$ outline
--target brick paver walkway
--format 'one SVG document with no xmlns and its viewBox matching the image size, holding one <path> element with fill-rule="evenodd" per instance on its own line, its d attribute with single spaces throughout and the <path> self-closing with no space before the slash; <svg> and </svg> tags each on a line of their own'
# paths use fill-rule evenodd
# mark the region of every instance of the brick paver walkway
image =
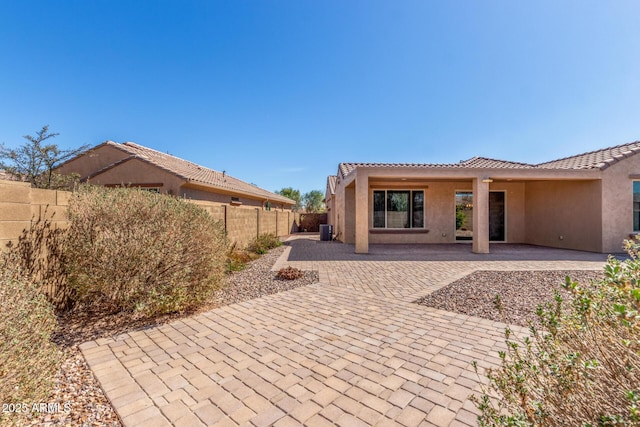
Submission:
<svg viewBox="0 0 640 427">
<path fill-rule="evenodd" d="M 497 350 L 502 347 L 504 325 L 482 319 L 436 310 L 409 302 L 477 269 L 601 269 L 603 255 L 522 247 L 504 246 L 488 256 L 471 255 L 463 246 L 435 248 L 372 247 L 371 255 L 353 255 L 353 246 L 298 238 L 276 266 L 289 265 L 320 270 L 320 283 L 218 309 L 166 325 L 125 334 L 114 339 L 103 339 L 83 344 L 81 349 L 125 426 L 277 425 L 334 425 L 475 426 L 476 409 L 467 397 L 477 388 L 478 378 L 471 365 L 475 359 L 484 368 L 498 363 Z"/>
</svg>

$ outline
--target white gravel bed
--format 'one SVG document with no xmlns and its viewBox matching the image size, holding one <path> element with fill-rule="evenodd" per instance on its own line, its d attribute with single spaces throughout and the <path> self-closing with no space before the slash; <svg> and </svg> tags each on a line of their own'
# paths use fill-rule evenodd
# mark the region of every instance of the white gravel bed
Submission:
<svg viewBox="0 0 640 427">
<path fill-rule="evenodd" d="M 587 284 L 594 280 L 602 278 L 602 271 L 574 270 L 554 271 L 547 270 L 543 271 L 477 271 L 442 288 L 416 301 L 419 304 L 439 309 L 527 327 L 530 322 L 538 323 L 535 312 L 538 305 L 554 301 L 554 291 L 558 290 L 565 301 L 569 301 L 572 295 L 562 287 L 566 276 L 576 281 Z M 503 309 L 502 315 L 495 306 L 496 295 L 500 295 Z"/>
<path fill-rule="evenodd" d="M 18 426 L 102 426 L 117 427 L 121 426 L 120 421 L 77 346 L 86 341 L 117 335 L 143 327 L 165 323 L 185 315 L 172 315 L 153 320 L 145 319 L 133 320 L 129 317 L 122 315 L 105 316 L 94 313 L 71 313 L 60 318 L 60 332 L 53 339 L 64 352 L 64 360 L 55 380 L 54 388 L 50 397 L 43 403 L 58 404 L 60 411 L 44 414 L 33 414 L 30 419 L 16 416 L 7 421 Z M 213 303 L 199 311 L 211 309 L 217 306 L 240 302 L 310 284 L 318 281 L 318 273 L 305 271 L 302 278 L 294 280 L 280 280 L 275 277 L 277 273 L 269 271 L 286 247 L 278 247 L 250 263 L 242 271 L 231 273 L 227 278 L 228 286 L 217 292 Z M 65 403 L 69 410 L 65 411 Z"/>
</svg>

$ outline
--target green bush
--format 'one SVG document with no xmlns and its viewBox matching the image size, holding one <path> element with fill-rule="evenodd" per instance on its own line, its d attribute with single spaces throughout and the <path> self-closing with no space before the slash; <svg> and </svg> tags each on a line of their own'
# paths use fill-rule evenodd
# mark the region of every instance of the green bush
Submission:
<svg viewBox="0 0 640 427">
<path fill-rule="evenodd" d="M 40 290 L 40 286 L 23 274 L 17 266 L 19 262 L 13 254 L 3 254 L 0 260 L 0 309 L 3 313 L 0 317 L 0 402 L 8 404 L 12 403 L 35 402 L 44 401 L 48 397 L 52 382 L 58 370 L 60 359 L 60 354 L 56 346 L 49 339 L 58 324 L 52 307 Z M 0 422 L 4 415 L 0 412 Z"/>
<path fill-rule="evenodd" d="M 283 243 L 275 234 L 271 233 L 266 233 L 258 236 L 248 245 L 247 249 L 250 251 L 261 255 L 267 253 L 271 249 L 281 246 Z"/>
<path fill-rule="evenodd" d="M 456 208 L 456 217 L 455 215 L 456 223 L 456 230 L 458 230 L 462 228 L 465 224 L 466 220 L 466 215 L 464 211 L 464 206 L 462 205 L 458 205 L 457 203 Z"/>
<path fill-rule="evenodd" d="M 69 209 L 70 224 L 65 247 L 65 263 L 69 284 L 80 302 L 112 311 L 130 311 L 149 316 L 191 309 L 206 301 L 222 283 L 227 250 L 223 227 L 205 211 L 195 205 L 176 198 L 133 188 L 121 188 L 111 189 L 93 186 L 83 186 L 71 197 Z"/>
<path fill-rule="evenodd" d="M 514 339 L 510 330 L 506 330 L 507 351 L 498 353 L 502 361 L 501 367 L 488 372 L 489 385 L 484 388 L 482 396 L 473 398 L 480 410 L 479 425 L 487 426 L 640 426 L 640 262 L 638 258 L 639 243 L 627 241 L 626 246 L 631 258 L 622 262 L 610 256 L 605 268 L 603 279 L 595 284 L 581 285 L 567 277 L 565 287 L 572 292 L 573 298 L 565 310 L 561 296 L 557 293 L 555 301 L 538 308 L 538 316 L 542 325 L 542 331 L 530 326 L 531 336 L 523 339 Z"/>
</svg>

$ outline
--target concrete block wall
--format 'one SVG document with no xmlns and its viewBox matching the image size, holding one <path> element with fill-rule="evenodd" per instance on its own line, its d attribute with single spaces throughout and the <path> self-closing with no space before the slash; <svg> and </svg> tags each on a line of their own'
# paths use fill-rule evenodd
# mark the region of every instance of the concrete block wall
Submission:
<svg viewBox="0 0 640 427">
<path fill-rule="evenodd" d="M 277 220 L 276 224 L 277 228 L 277 233 L 279 236 L 284 235 L 291 234 L 296 231 L 295 226 L 297 225 L 296 218 L 296 214 L 292 212 L 277 212 Z"/>
<path fill-rule="evenodd" d="M 228 238 L 231 242 L 235 242 L 241 247 L 248 245 L 258 234 L 258 226 L 260 211 L 257 207 L 253 209 L 228 206 L 227 211 L 226 230 Z"/>
<path fill-rule="evenodd" d="M 67 226 L 66 211 L 71 193 L 65 191 L 34 189 L 28 183 L 0 180 L 0 249 L 5 250 L 7 245 L 11 241 L 17 241 L 24 230 L 29 228 L 32 222 L 40 218 L 49 219 L 54 227 L 62 227 Z"/>
<path fill-rule="evenodd" d="M 209 202 L 205 201 L 193 200 L 188 200 L 197 205 L 209 213 L 213 217 L 215 221 L 220 221 L 224 223 L 226 215 L 226 206 L 219 204 Z"/>
<path fill-rule="evenodd" d="M 214 202 L 198 200 L 189 200 L 203 208 L 218 220 L 223 221 L 228 238 L 231 242 L 235 242 L 241 247 L 248 245 L 255 237 L 261 234 L 271 233 L 280 237 L 289 235 L 297 231 L 297 225 L 299 222 L 299 214 L 288 211 L 267 211 L 257 208 L 243 206 L 239 207 L 226 205 Z"/>
<path fill-rule="evenodd" d="M 277 234 L 277 211 L 262 211 L 259 216 L 258 229 L 258 234 L 270 233 Z"/>
<path fill-rule="evenodd" d="M 66 213 L 71 193 L 64 191 L 34 189 L 27 183 L 0 180 L 0 246 L 3 250 L 9 241 L 16 241 L 24 230 L 29 228 L 31 221 L 40 218 L 46 218 L 52 221 L 53 227 L 63 227 L 67 225 Z M 216 220 L 223 222 L 228 237 L 231 242 L 236 242 L 240 247 L 244 247 L 259 234 L 270 233 L 280 236 L 285 236 L 295 231 L 295 224 L 299 223 L 299 215 L 288 211 L 265 211 L 260 208 L 248 207 L 235 207 L 215 202 L 196 200 L 188 200 L 204 209 Z"/>
</svg>

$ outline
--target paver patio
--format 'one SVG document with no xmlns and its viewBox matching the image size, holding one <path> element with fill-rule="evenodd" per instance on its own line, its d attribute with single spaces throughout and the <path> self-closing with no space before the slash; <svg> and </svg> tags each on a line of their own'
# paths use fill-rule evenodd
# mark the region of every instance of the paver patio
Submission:
<svg viewBox="0 0 640 427">
<path fill-rule="evenodd" d="M 485 368 L 498 363 L 497 350 L 502 347 L 504 324 L 416 305 L 410 302 L 477 269 L 493 270 L 602 269 L 604 255 L 505 245 L 484 256 L 470 254 L 464 246 L 420 247 L 372 246 L 370 255 L 353 255 L 353 246 L 323 241 L 307 236 L 290 241 L 291 247 L 273 268 L 288 265 L 320 271 L 320 283 L 226 307 L 164 325 L 82 344 L 81 349 L 125 426 L 278 425 L 336 425 L 475 426 L 477 410 L 467 397 L 477 388 L 479 380 L 472 367 L 474 359 Z"/>
</svg>

